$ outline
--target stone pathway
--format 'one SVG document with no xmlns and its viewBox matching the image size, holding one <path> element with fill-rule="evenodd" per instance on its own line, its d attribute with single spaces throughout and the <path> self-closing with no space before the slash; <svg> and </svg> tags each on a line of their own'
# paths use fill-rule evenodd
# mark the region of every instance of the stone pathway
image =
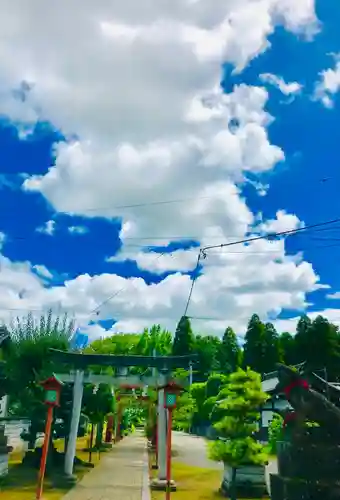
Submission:
<svg viewBox="0 0 340 500">
<path fill-rule="evenodd" d="M 201 437 L 181 432 L 173 431 L 172 442 L 173 448 L 176 454 L 173 459 L 174 462 L 181 462 L 191 466 L 216 470 L 223 470 L 223 464 L 213 461 L 208 458 L 208 441 Z"/>
<path fill-rule="evenodd" d="M 62 500 L 150 500 L 148 469 L 148 461 L 146 447 L 146 440 L 143 435 L 143 433 L 138 431 L 134 434 L 125 438 L 110 451 L 102 454 L 101 462 L 92 470 L 71 490 L 64 496 Z"/>
</svg>

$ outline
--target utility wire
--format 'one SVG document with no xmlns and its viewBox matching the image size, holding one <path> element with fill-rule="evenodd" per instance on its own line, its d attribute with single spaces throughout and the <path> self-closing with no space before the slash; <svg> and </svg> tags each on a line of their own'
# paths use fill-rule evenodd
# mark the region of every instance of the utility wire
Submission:
<svg viewBox="0 0 340 500">
<path fill-rule="evenodd" d="M 128 285 L 128 283 L 108 297 L 103 301 L 96 306 L 90 313 L 90 315 L 95 314 L 99 314 L 101 308 L 122 292 L 127 289 Z M 157 256 L 153 263 L 157 262 L 157 260 L 163 256 L 164 256 L 165 252 L 162 253 L 158 254 L 157 255 Z M 166 255 L 173 257 L 171 253 Z"/>
<path fill-rule="evenodd" d="M 340 222 L 340 218 L 332 220 L 300 227 L 295 229 L 278 232 L 268 233 L 266 235 L 262 235 L 231 242 L 219 244 L 220 245 L 210 245 L 201 249 L 203 253 L 212 249 L 218 248 L 222 248 L 234 245 L 246 243 L 250 243 L 254 241 L 265 239 L 270 239 L 276 238 L 281 236 L 285 236 L 295 234 L 304 231 L 308 231 L 315 228 L 322 227 L 334 224 Z"/>
<path fill-rule="evenodd" d="M 199 249 L 198 256 L 191 285 L 187 302 L 185 307 L 183 316 L 186 316 L 191 300 L 195 284 L 197 280 L 198 276 L 199 267 L 201 259 L 206 259 L 208 251 L 213 249 L 229 247 L 235 245 L 254 242 L 259 240 L 266 239 L 271 239 L 276 238 L 282 236 L 286 236 L 295 234 L 300 233 L 304 231 L 312 230 L 316 228 L 322 228 L 340 222 L 340 217 L 332 220 L 305 226 L 291 230 L 277 232 L 244 239 L 226 243 L 223 243 L 219 245 L 210 245 Z"/>
<path fill-rule="evenodd" d="M 199 249 L 195 267 L 193 271 L 193 277 L 184 314 L 186 316 L 190 304 L 195 283 L 198 277 L 198 271 L 201 261 L 208 256 L 205 252 L 214 249 L 222 248 L 253 241 L 287 235 L 301 234 L 301 231 L 308 231 L 319 227 L 314 231 L 321 231 L 329 228 L 323 227 L 340 221 L 340 219 L 336 219 L 334 220 L 302 227 L 293 230 L 280 232 L 264 235 L 258 237 L 245 239 L 220 245 L 206 247 Z M 95 307 L 89 314 L 94 314 L 104 305 L 110 301 L 127 288 L 127 284 L 123 287 L 115 292 Z M 40 312 L 47 311 L 48 308 L 35 309 L 29 308 L 2 308 L 0 305 L 0 310 L 10 311 L 31 312 Z M 328 245 L 320 245 L 309 247 L 308 249 L 312 249 L 314 248 L 321 249 L 340 246 L 340 238 L 338 239 L 325 238 L 323 241 L 339 241 L 339 243 L 332 243 Z M 173 259 L 175 251 L 173 252 L 166 252 L 158 253 L 155 262 L 164 255 L 170 255 Z M 262 253 L 274 253 L 277 251 L 273 250 L 274 251 L 262 252 L 227 252 L 230 253 L 244 253 L 244 255 Z M 304 251 L 306 248 L 303 248 L 297 251 Z M 58 307 L 60 312 L 60 304 L 56 307 Z M 93 280 L 94 276 L 90 279 Z"/>
<path fill-rule="evenodd" d="M 141 250 L 150 251 L 156 248 L 166 249 L 165 245 L 156 244 L 148 245 L 142 245 L 131 243 L 124 244 L 125 240 L 131 241 L 138 240 L 136 241 L 159 240 L 172 240 L 171 242 L 183 240 L 199 241 L 201 239 L 207 237 L 204 235 L 174 235 L 172 236 L 160 236 L 130 237 L 124 238 L 124 241 L 119 242 L 123 244 L 116 250 L 118 254 L 123 248 L 140 248 Z M 10 235 L 6 237 L 3 243 L 4 245 L 12 240 L 28 240 L 36 235 L 32 235 Z M 312 232 L 335 231 L 340 231 L 340 225 L 335 227 L 322 227 L 309 230 Z M 309 238 L 313 238 L 313 236 L 301 233 L 297 233 L 296 236 L 308 236 Z M 213 236 L 208 239 L 219 239 L 221 236 Z M 93 245 L 97 244 L 97 241 L 92 241 Z M 336 240 L 335 235 L 332 235 L 332 238 Z M 262 239 L 262 236 L 254 239 Z M 332 239 L 330 236 L 324 239 Z M 91 242 L 87 242 L 87 246 L 91 244 Z M 216 245 L 216 248 L 220 248 L 220 245 Z M 293 230 L 294 234 L 298 230 Z M 250 242 L 255 240 L 248 239 Z M 302 231 L 305 228 L 301 228 Z M 174 253 L 177 250 L 173 250 Z"/>
</svg>

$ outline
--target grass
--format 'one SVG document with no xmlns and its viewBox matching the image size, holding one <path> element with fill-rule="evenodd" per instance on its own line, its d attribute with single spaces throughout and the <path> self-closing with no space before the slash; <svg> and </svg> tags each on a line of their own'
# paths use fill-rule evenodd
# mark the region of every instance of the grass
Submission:
<svg viewBox="0 0 340 500">
<path fill-rule="evenodd" d="M 0 486 L 0 494 L 1 500 L 34 500 L 37 482 L 38 471 L 21 465 L 21 461 L 23 457 L 23 453 L 11 453 L 9 459 L 9 473 L 7 477 Z M 68 489 L 62 488 L 57 488 L 52 483 L 51 479 L 46 477 L 44 483 L 44 500 L 60 500 L 67 493 Z M 87 447 L 88 441 L 87 437 L 77 439 L 77 457 L 88 462 L 89 453 L 82 450 Z M 90 469 L 86 467 L 76 467 L 74 472 L 79 481 Z M 55 445 L 58 451 L 63 451 L 64 444 L 62 440 L 56 440 Z M 92 452 L 92 462 L 96 465 L 99 461 L 99 454 L 96 452 Z"/>
<path fill-rule="evenodd" d="M 218 492 L 221 482 L 221 471 L 214 470 L 195 467 L 176 462 L 172 466 L 173 477 L 176 482 L 178 490 L 171 494 L 174 500 L 214 500 L 223 498 Z M 151 500 L 164 500 L 164 492 L 160 492 L 152 491 Z M 155 474 L 153 470 L 151 474 Z"/>
<path fill-rule="evenodd" d="M 171 493 L 171 497 L 174 500 L 216 500 L 226 498 L 219 493 L 219 489 L 221 485 L 222 477 L 221 471 L 211 469 L 201 468 L 190 466 L 178 462 L 172 463 L 172 476 L 177 485 L 177 491 Z M 152 500 L 164 500 L 165 492 L 153 491 L 152 490 L 151 495 Z M 157 477 L 157 471 L 150 470 L 151 477 Z M 266 500 L 264 497 L 260 500 Z"/>
</svg>

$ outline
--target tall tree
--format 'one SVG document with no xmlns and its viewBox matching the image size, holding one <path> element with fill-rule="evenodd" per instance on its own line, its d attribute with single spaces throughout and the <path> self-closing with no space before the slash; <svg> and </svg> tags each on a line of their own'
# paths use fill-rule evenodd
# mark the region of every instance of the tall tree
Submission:
<svg viewBox="0 0 340 500">
<path fill-rule="evenodd" d="M 220 371 L 220 365 L 218 359 L 218 354 L 221 342 L 219 338 L 214 336 L 202 336 L 198 335 L 194 338 L 193 351 L 198 357 L 196 364 L 195 362 L 194 378 L 195 382 L 202 382 L 206 380 L 210 374 L 216 371 Z"/>
<path fill-rule="evenodd" d="M 279 336 L 273 324 L 268 322 L 265 326 L 264 337 L 263 363 L 263 369 L 266 374 L 276 369 L 276 364 L 282 360 L 282 356 L 280 347 Z"/>
<path fill-rule="evenodd" d="M 306 361 L 306 354 L 308 350 L 309 340 L 309 335 L 312 324 L 310 319 L 307 315 L 302 315 L 298 321 L 297 326 L 295 338 L 296 348 L 297 362 L 300 363 Z"/>
<path fill-rule="evenodd" d="M 227 327 L 224 333 L 223 337 L 222 342 L 219 348 L 218 357 L 219 362 L 221 371 L 225 374 L 229 374 L 235 372 L 240 365 L 242 352 L 237 340 L 237 336 L 231 327 Z"/>
<path fill-rule="evenodd" d="M 166 330 L 162 329 L 161 325 L 154 325 L 149 329 L 145 328 L 138 342 L 137 346 L 137 350 L 138 354 L 147 355 L 153 355 L 154 351 L 157 355 L 167 355 L 171 354 L 172 346 L 172 338 L 171 333 Z"/>
<path fill-rule="evenodd" d="M 328 377 L 332 379 L 339 375 L 339 368 L 338 368 L 340 359 L 339 352 L 339 341 L 337 327 L 329 322 L 326 318 L 318 315 L 313 321 L 309 330 L 308 337 L 308 344 L 306 350 L 306 360 L 307 368 L 317 371 L 318 370 L 326 369 L 328 373 Z"/>
<path fill-rule="evenodd" d="M 31 420 L 30 430 L 26 437 L 31 445 L 35 442 L 36 432 L 43 432 L 45 415 L 43 411 L 43 389 L 38 383 L 49 376 L 59 368 L 52 360 L 50 354 L 50 348 L 62 350 L 68 350 L 74 330 L 74 321 L 69 319 L 66 313 L 63 317 L 54 317 L 51 309 L 47 315 L 42 315 L 40 321 L 36 321 L 31 313 L 24 318 L 18 319 L 10 328 L 11 341 L 4 357 L 5 361 L 4 374 L 6 378 L 10 404 L 10 412 L 14 415 L 26 416 Z"/>
<path fill-rule="evenodd" d="M 283 332 L 279 338 L 280 349 L 282 356 L 283 362 L 287 365 L 296 365 L 297 361 L 296 342 L 294 337 L 288 332 Z"/>
<path fill-rule="evenodd" d="M 180 320 L 177 326 L 174 339 L 172 351 L 173 355 L 188 355 L 193 352 L 194 342 L 194 337 L 191 326 L 190 320 L 187 316 L 183 316 Z"/>
<path fill-rule="evenodd" d="M 261 374 L 265 372 L 264 360 L 265 340 L 265 325 L 261 321 L 258 315 L 254 314 L 250 319 L 245 337 L 244 349 L 243 358 L 243 365 L 246 369 L 248 367 L 257 372 Z"/>
</svg>

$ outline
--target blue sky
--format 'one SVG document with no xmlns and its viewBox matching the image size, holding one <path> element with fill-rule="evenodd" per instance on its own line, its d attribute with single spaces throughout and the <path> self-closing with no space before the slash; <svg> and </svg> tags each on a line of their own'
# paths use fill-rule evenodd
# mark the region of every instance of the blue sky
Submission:
<svg viewBox="0 0 340 500">
<path fill-rule="evenodd" d="M 338 157 L 340 106 L 339 85 L 331 90 L 332 108 L 322 98 L 327 91 L 321 71 L 338 69 L 335 54 L 340 53 L 340 8 L 336 0 L 315 3 L 320 30 L 310 39 L 306 36 L 314 22 L 306 4 L 306 19 L 292 6 L 292 16 L 299 27 L 292 33 L 288 21 L 279 26 L 271 19 L 274 32 L 265 36 L 271 45 L 265 50 L 255 50 L 236 32 L 233 50 L 227 46 L 217 65 L 205 66 L 194 58 L 187 72 L 170 42 L 162 48 L 169 64 L 155 69 L 148 61 L 162 61 L 146 41 L 145 53 L 129 53 L 132 63 L 126 68 L 117 56 L 118 69 L 130 82 L 116 95 L 114 74 L 105 74 L 104 66 L 98 66 L 93 82 L 87 82 L 86 61 L 90 67 L 96 40 L 84 46 L 85 70 L 49 40 L 42 49 L 44 30 L 34 25 L 33 14 L 19 38 L 8 35 L 4 50 L 13 60 L 1 68 L 0 87 L 0 231 L 5 235 L 2 246 L 3 301 L 0 305 L 4 322 L 16 315 L 51 307 L 56 311 L 68 311 L 84 330 L 93 318 L 109 329 L 115 319 L 118 324 L 109 332 L 139 330 L 156 321 L 171 329 L 183 312 L 199 245 L 217 244 L 250 234 L 261 213 L 264 235 L 266 221 L 276 221 L 275 227 L 291 229 L 303 222 L 307 225 L 340 218 Z M 274 320 L 280 329 L 295 328 L 287 319 L 297 317 L 303 312 L 321 312 L 340 324 L 340 303 L 329 295 L 340 291 L 340 277 L 337 266 L 340 244 L 340 226 L 338 222 L 325 231 L 302 233 L 279 243 L 286 253 L 279 258 L 267 248 L 254 248 L 245 265 L 233 260 L 204 267 L 193 294 L 192 316 L 211 318 L 194 324 L 197 330 L 220 334 L 229 321 L 242 336 L 247 318 L 253 312 Z M 178 102 L 206 91 L 218 66 L 222 90 L 246 110 L 240 114 L 237 110 L 230 125 L 238 125 L 241 136 L 250 124 L 256 123 L 256 142 L 260 128 L 268 133 L 268 144 L 262 147 L 257 141 L 252 157 L 244 151 L 240 165 L 229 157 L 231 144 L 217 147 L 214 138 L 222 124 L 193 125 L 189 133 L 200 141 L 198 150 L 184 149 L 189 134 Z M 302 90 L 287 95 L 263 78 L 263 74 L 275 75 L 287 83 L 298 82 Z M 108 12 L 108 21 L 116 15 L 129 37 L 137 24 L 128 13 Z M 225 189 L 222 201 L 215 201 L 213 216 L 203 207 L 206 189 L 213 193 Z M 201 224 L 187 215 L 197 201 L 201 199 Z M 234 92 L 238 86 L 247 87 L 253 96 L 248 102 Z M 16 92 L 22 81 L 30 81 L 30 89 L 24 98 Z M 106 333 L 92 321 L 89 331 L 93 337 Z M 163 18 L 156 8 L 155 19 L 139 19 L 141 26 Z M 171 265 L 155 269 L 164 256 L 168 252 Z M 266 150 L 269 144 L 278 146 L 286 158 L 280 162 L 278 150 Z M 138 159 L 128 150 L 119 149 L 128 143 L 139 152 Z M 94 10 L 84 13 L 84 23 L 96 19 Z M 205 20 L 216 15 L 212 7 L 206 7 Z M 66 38 L 82 28 L 80 20 L 68 33 Z M 278 210 L 297 218 L 280 220 Z M 266 112 L 273 120 L 267 123 L 257 116 Z M 253 186 L 255 182 L 267 187 L 265 195 Z M 165 12 L 163 17 L 178 22 L 173 12 Z M 255 153 L 265 157 L 250 167 Z M 85 95 L 88 88 L 96 93 L 95 100 Z M 142 71 L 139 58 L 145 55 L 146 69 Z M 206 33 L 212 32 L 212 26 L 201 21 Z M 304 251 L 300 260 L 286 257 Z M 323 93 L 317 95 L 316 87 L 324 82 Z M 151 261 L 144 263 L 145 252 L 151 252 Z M 245 0 L 241 2 L 245 9 L 255 8 Z M 156 143 L 164 148 L 161 152 L 152 150 Z M 233 257 L 246 250 L 239 245 Z M 271 262 L 275 262 L 274 279 L 271 275 Z M 235 74 L 234 65 L 245 67 Z M 97 83 L 104 82 L 103 96 Z M 261 105 L 262 92 L 269 93 Z M 211 167 L 198 170 L 206 162 Z M 70 15 L 75 23 L 76 9 Z M 128 278 L 139 278 L 133 285 Z M 198 18 L 193 11 L 192 23 Z M 146 84 L 154 91 L 147 93 Z M 99 310 L 99 317 L 90 313 Z M 218 9 L 227 9 L 218 3 Z"/>
</svg>

